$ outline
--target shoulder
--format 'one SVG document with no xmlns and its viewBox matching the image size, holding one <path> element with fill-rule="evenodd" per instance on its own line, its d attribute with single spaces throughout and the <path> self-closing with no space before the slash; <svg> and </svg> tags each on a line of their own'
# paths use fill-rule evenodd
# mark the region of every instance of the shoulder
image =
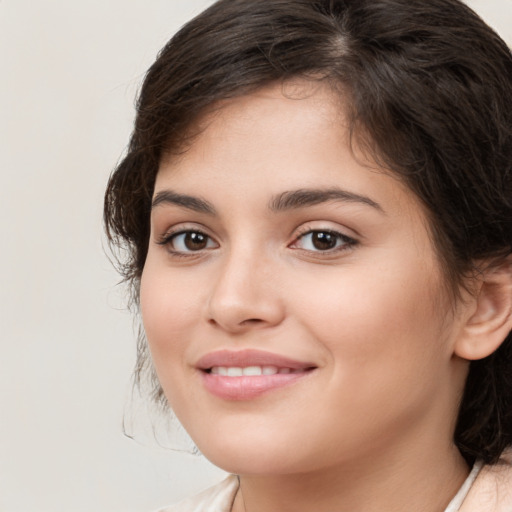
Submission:
<svg viewBox="0 0 512 512">
<path fill-rule="evenodd" d="M 508 449 L 502 456 L 497 464 L 484 466 L 477 477 L 461 507 L 460 512 L 512 512 L 512 449 Z"/>
<path fill-rule="evenodd" d="M 230 512 L 239 484 L 238 479 L 236 475 L 230 475 L 220 483 L 210 488 L 191 498 L 188 498 L 176 504 L 157 511 L 159 512 Z"/>
</svg>

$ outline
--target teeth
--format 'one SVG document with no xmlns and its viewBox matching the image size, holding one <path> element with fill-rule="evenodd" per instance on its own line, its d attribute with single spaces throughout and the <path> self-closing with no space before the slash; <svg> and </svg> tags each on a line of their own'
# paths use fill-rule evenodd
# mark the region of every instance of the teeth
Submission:
<svg viewBox="0 0 512 512">
<path fill-rule="evenodd" d="M 259 366 L 249 366 L 251 367 L 247 367 L 243 368 L 243 375 L 251 375 L 249 376 L 256 375 L 262 375 L 262 368 Z"/>
<path fill-rule="evenodd" d="M 232 377 L 247 376 L 252 376 L 269 375 L 294 373 L 297 371 L 290 368 L 279 368 L 275 366 L 259 366 L 237 367 L 230 367 L 216 366 L 211 368 L 210 373 L 216 375 Z"/>
<path fill-rule="evenodd" d="M 235 377 L 242 376 L 243 374 L 243 372 L 242 368 L 236 367 L 228 367 L 227 370 L 227 376 L 230 377 Z"/>
</svg>

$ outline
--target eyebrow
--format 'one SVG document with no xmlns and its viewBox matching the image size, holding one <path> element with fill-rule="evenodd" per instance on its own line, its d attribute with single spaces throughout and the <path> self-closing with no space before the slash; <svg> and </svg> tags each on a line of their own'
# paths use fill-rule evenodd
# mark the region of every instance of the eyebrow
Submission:
<svg viewBox="0 0 512 512">
<path fill-rule="evenodd" d="M 292 191 L 285 191 L 272 198 L 269 204 L 269 209 L 274 212 L 281 212 L 308 207 L 332 201 L 336 201 L 354 203 L 360 203 L 371 207 L 383 213 L 385 213 L 382 207 L 377 203 L 368 197 L 338 188 L 330 188 L 328 189 L 300 189 Z M 216 215 L 216 210 L 213 204 L 201 198 L 175 192 L 171 190 L 162 190 L 156 194 L 152 202 L 152 209 L 163 204 L 170 204 L 180 206 L 193 211 L 210 215 Z"/>
<path fill-rule="evenodd" d="M 213 205 L 209 202 L 203 199 L 196 197 L 182 194 L 169 190 L 164 190 L 157 193 L 153 199 L 151 207 L 153 209 L 162 204 L 170 204 L 180 206 L 199 213 L 203 213 L 211 215 L 215 215 L 216 211 Z"/>
<path fill-rule="evenodd" d="M 383 213 L 385 213 L 383 208 L 379 204 L 368 197 L 338 188 L 330 188 L 328 189 L 302 189 L 284 192 L 273 198 L 269 204 L 269 208 L 275 212 L 279 212 L 302 208 L 319 204 L 331 201 L 337 201 L 353 203 L 360 203 L 371 207 Z"/>
</svg>

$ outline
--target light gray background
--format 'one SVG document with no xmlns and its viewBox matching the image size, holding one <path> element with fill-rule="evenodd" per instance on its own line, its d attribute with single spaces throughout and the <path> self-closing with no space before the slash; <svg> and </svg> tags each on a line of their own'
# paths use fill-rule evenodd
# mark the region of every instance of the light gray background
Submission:
<svg viewBox="0 0 512 512">
<path fill-rule="evenodd" d="M 133 116 L 133 99 L 143 75 L 159 49 L 179 26 L 212 2 L 208 0 L 4 0 L 0 2 L 0 276 L 1 332 L 0 387 L 0 511 L 13 512 L 112 512 L 149 511 L 193 493 L 221 478 L 224 474 L 200 458 L 135 443 L 122 435 L 121 423 L 135 351 L 131 316 L 122 310 L 124 299 L 116 284 L 118 279 L 103 253 L 101 218 L 102 196 L 107 178 L 127 143 Z M 469 3 L 512 44 L 512 0 L 473 0 Z"/>
</svg>

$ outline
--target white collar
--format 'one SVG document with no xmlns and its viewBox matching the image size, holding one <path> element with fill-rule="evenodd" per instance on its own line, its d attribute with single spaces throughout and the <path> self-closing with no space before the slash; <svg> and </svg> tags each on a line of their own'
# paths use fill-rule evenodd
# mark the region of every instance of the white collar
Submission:
<svg viewBox="0 0 512 512">
<path fill-rule="evenodd" d="M 460 508 L 468 493 L 470 489 L 477 477 L 483 465 L 483 461 L 476 461 L 470 473 L 462 485 L 457 493 L 451 501 L 447 507 L 444 512 L 457 512 Z"/>
</svg>

